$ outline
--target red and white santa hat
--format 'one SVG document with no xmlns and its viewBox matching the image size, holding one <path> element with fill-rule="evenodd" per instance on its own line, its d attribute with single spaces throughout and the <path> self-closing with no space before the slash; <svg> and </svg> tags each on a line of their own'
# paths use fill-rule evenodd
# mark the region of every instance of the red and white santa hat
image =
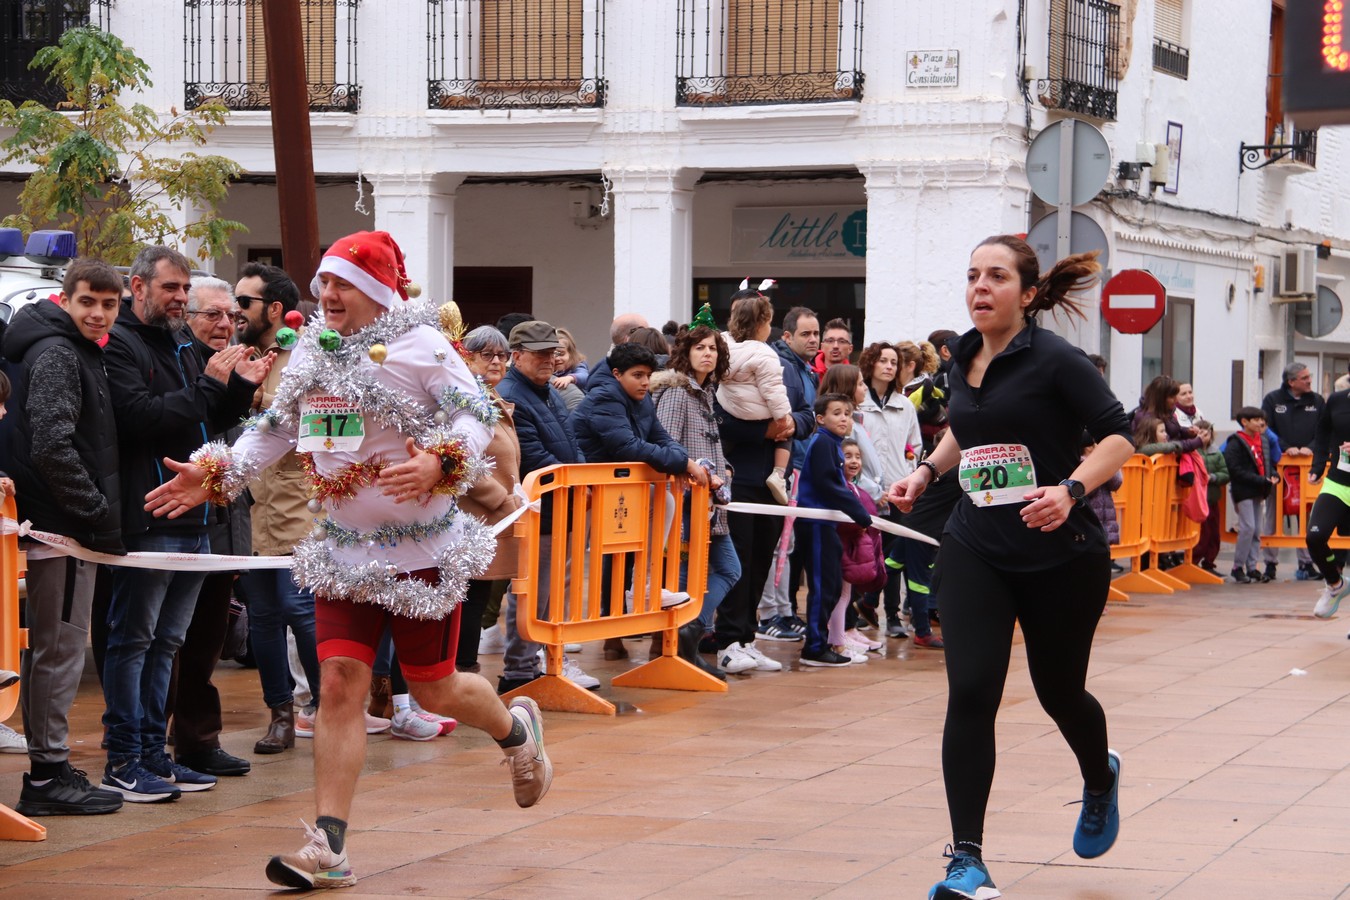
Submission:
<svg viewBox="0 0 1350 900">
<path fill-rule="evenodd" d="M 410 296 L 409 288 L 413 286 L 412 297 L 418 293 L 406 273 L 403 253 L 390 234 L 383 231 L 362 231 L 339 239 L 332 244 L 321 259 L 317 273 L 330 273 L 350 283 L 376 302 L 388 308 Z"/>
</svg>

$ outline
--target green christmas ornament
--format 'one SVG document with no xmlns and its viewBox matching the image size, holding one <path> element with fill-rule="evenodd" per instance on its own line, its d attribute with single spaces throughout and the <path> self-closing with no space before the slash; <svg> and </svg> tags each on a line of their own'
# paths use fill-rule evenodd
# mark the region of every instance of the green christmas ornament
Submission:
<svg viewBox="0 0 1350 900">
<path fill-rule="evenodd" d="M 289 327 L 284 327 L 278 330 L 275 338 L 277 345 L 283 349 L 289 349 L 297 343 L 298 339 L 298 335 L 296 331 Z"/>
<path fill-rule="evenodd" d="M 715 331 L 719 330 L 709 304 L 705 303 L 697 312 L 690 324 L 689 329 L 691 330 L 701 325 L 709 327 Z"/>
<path fill-rule="evenodd" d="M 326 351 L 335 351 L 340 347 L 342 340 L 341 336 L 335 329 L 324 329 L 319 336 L 319 344 L 322 349 Z"/>
</svg>

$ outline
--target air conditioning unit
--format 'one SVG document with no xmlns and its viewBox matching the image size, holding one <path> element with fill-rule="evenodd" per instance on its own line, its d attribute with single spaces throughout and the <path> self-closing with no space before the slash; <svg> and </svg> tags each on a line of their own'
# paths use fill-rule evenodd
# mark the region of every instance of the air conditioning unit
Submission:
<svg viewBox="0 0 1350 900">
<path fill-rule="evenodd" d="M 1281 297 L 1312 297 L 1316 292 L 1316 249 L 1312 247 L 1299 247 L 1286 250 L 1281 254 L 1281 266 L 1278 281 L 1277 295 Z"/>
</svg>

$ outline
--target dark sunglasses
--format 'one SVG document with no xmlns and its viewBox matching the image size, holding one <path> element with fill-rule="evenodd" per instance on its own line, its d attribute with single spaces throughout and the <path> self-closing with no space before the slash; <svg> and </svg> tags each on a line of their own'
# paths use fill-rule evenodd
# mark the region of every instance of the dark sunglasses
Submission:
<svg viewBox="0 0 1350 900">
<path fill-rule="evenodd" d="M 265 305 L 269 302 L 264 298 L 243 295 L 239 295 L 234 298 L 242 310 L 248 310 L 253 302 L 257 302 Z"/>
</svg>

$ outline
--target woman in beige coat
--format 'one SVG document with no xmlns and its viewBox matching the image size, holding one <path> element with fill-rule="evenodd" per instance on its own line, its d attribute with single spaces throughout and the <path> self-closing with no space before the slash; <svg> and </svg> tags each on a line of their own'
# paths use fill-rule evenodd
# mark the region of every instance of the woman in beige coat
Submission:
<svg viewBox="0 0 1350 900">
<path fill-rule="evenodd" d="M 515 489 L 519 484 L 520 449 L 512 417 L 514 405 L 499 396 L 495 388 L 505 374 L 509 351 L 507 339 L 493 326 L 481 326 L 466 334 L 461 343 L 465 360 L 471 371 L 483 381 L 501 414 L 494 427 L 492 439 L 484 454 L 495 465 L 492 473 L 478 481 L 459 501 L 459 510 L 474 515 L 491 526 L 507 516 L 524 502 Z M 504 582 L 516 574 L 517 540 L 509 527 L 497 539 L 496 556 L 486 572 L 471 582 L 463 604 L 456 660 L 457 671 L 479 672 L 478 653 L 483 614 L 494 591 L 494 582 Z"/>
</svg>

